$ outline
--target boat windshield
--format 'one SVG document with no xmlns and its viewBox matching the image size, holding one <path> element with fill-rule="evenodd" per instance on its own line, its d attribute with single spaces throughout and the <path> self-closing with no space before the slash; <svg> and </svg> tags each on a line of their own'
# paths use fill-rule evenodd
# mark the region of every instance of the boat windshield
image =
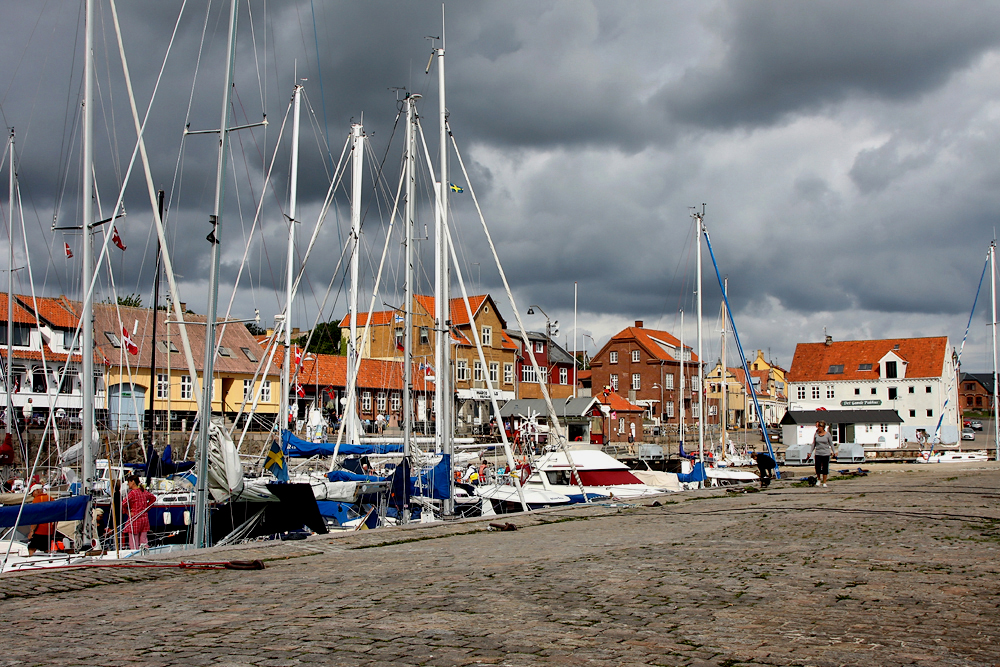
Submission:
<svg viewBox="0 0 1000 667">
<path fill-rule="evenodd" d="M 627 468 L 617 470 L 579 470 L 580 480 L 584 486 L 604 486 L 630 484 L 642 484 L 643 482 L 636 477 Z M 576 480 L 572 478 L 569 470 L 561 470 L 559 471 L 547 471 L 546 474 L 551 485 L 576 485 Z"/>
</svg>

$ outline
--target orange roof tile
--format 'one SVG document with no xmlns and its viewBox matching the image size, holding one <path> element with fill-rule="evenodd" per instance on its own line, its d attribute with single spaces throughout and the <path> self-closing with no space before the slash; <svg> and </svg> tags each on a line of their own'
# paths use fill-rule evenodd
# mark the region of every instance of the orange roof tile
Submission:
<svg viewBox="0 0 1000 667">
<path fill-rule="evenodd" d="M 384 311 L 376 311 L 372 313 L 372 326 L 384 326 L 392 323 L 394 313 L 399 312 L 394 310 L 386 310 Z M 368 321 L 368 312 L 363 313 L 359 313 L 357 326 L 362 327 L 366 325 Z M 351 317 L 348 313 L 341 321 L 339 327 L 349 327 L 351 323 Z"/>
<path fill-rule="evenodd" d="M 612 410 L 620 412 L 643 412 L 647 408 L 631 403 L 625 398 L 612 391 L 607 397 L 600 390 L 596 395 L 597 400 L 604 405 L 608 405 Z"/>
<path fill-rule="evenodd" d="M 13 313 L 13 322 L 20 324 L 35 324 L 36 320 L 35 316 L 21 305 L 15 294 Z M 3 321 L 7 321 L 8 306 L 7 293 L 0 293 L 0 317 Z"/>
<path fill-rule="evenodd" d="M 633 326 L 624 329 L 612 337 L 605 346 L 611 343 L 626 340 L 634 340 L 646 350 L 654 358 L 666 361 L 679 361 L 675 357 L 665 350 L 657 341 L 658 340 L 676 348 L 681 346 L 680 340 L 668 332 L 660 330 L 648 329 L 644 327 L 637 327 Z M 684 349 L 690 350 L 690 361 L 697 362 L 697 356 L 689 345 L 684 345 Z M 595 357 L 600 355 L 604 351 L 603 347 Z"/>
<path fill-rule="evenodd" d="M 790 381 L 801 382 L 831 380 L 879 380 L 879 360 L 892 351 L 906 363 L 905 373 L 899 374 L 908 378 L 933 378 L 942 376 L 948 345 L 948 337 L 929 337 L 925 338 L 913 338 L 833 342 L 828 345 L 824 343 L 800 343 L 796 347 L 788 377 Z M 843 373 L 829 373 L 831 366 L 843 367 Z M 871 370 L 858 370 L 862 364 L 871 364 Z"/>
<path fill-rule="evenodd" d="M 30 295 L 15 295 L 16 300 L 30 311 L 35 311 L 36 305 L 38 316 L 57 328 L 68 329 L 76 329 L 79 319 L 64 295 L 57 298 L 47 297 L 37 297 L 33 299 Z"/>
<path fill-rule="evenodd" d="M 450 299 L 450 309 L 449 318 L 451 319 L 453 326 L 460 326 L 469 325 L 469 319 L 467 310 L 463 298 L 459 297 Z M 414 295 L 414 300 L 424 309 L 427 314 L 433 316 L 435 312 L 435 297 L 427 295 Z M 469 302 L 473 312 L 473 316 L 478 313 L 480 309 L 487 299 L 490 299 L 489 295 L 477 295 L 473 296 L 469 296 Z M 505 327 L 506 325 L 502 317 L 500 318 Z M 498 311 L 496 316 L 500 317 Z"/>
<path fill-rule="evenodd" d="M 323 354 L 315 355 L 308 353 L 304 360 L 298 376 L 298 383 L 303 385 L 318 384 L 322 387 L 330 386 L 347 387 L 347 360 L 345 356 Z M 363 358 L 360 362 L 357 384 L 359 389 L 376 389 L 403 390 L 403 362 Z M 433 391 L 433 383 L 426 380 L 425 373 L 419 370 L 418 365 L 414 363 L 412 373 L 414 391 L 426 392 Z M 281 348 L 276 356 L 276 362 L 283 352 Z"/>
</svg>

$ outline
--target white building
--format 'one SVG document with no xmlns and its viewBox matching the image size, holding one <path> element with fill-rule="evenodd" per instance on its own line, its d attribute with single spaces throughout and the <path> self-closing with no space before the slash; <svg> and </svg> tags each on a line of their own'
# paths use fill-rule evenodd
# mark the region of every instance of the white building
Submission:
<svg viewBox="0 0 1000 667">
<path fill-rule="evenodd" d="M 797 345 L 789 374 L 789 411 L 894 410 L 902 421 L 894 440 L 879 446 L 898 447 L 910 441 L 939 436 L 942 443 L 957 443 L 960 432 L 956 363 L 947 337 L 850 341 L 834 342 L 829 335 L 824 343 L 801 343 Z M 834 432 L 835 438 L 846 437 L 847 433 Z M 862 441 L 857 438 L 843 441 Z"/>
</svg>

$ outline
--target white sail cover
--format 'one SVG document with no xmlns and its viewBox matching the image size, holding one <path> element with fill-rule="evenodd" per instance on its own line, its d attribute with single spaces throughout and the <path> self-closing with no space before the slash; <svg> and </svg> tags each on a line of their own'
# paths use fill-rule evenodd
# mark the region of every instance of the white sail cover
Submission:
<svg viewBox="0 0 1000 667">
<path fill-rule="evenodd" d="M 209 429 L 210 444 L 209 448 L 208 475 L 209 490 L 215 502 L 223 502 L 233 496 L 237 496 L 242 492 L 244 485 L 244 477 L 238 451 L 221 418 L 213 417 L 210 422 Z"/>
</svg>

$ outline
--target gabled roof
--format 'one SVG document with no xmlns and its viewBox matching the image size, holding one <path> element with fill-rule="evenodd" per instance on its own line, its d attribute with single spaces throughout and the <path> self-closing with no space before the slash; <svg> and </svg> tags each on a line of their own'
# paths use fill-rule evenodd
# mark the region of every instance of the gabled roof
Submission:
<svg viewBox="0 0 1000 667">
<path fill-rule="evenodd" d="M 663 361 L 679 361 L 679 359 L 665 349 L 663 344 L 676 348 L 681 348 L 680 340 L 671 334 L 665 331 L 633 326 L 624 329 L 613 336 L 593 357 L 597 358 L 603 356 L 606 350 L 612 343 L 633 340 L 638 344 L 653 358 Z M 684 349 L 690 352 L 690 362 L 695 364 L 698 360 L 697 356 L 689 345 L 684 345 Z"/>
<path fill-rule="evenodd" d="M 540 341 L 546 343 L 546 351 L 549 363 L 572 365 L 574 360 L 572 355 L 554 340 L 540 332 L 526 331 L 525 334 L 530 342 Z M 503 331 L 506 340 L 511 340 L 512 344 L 518 351 L 519 356 L 522 354 L 521 345 L 523 341 L 519 330 L 512 329 Z"/>
<path fill-rule="evenodd" d="M 402 318 L 401 311 L 389 310 L 377 311 L 372 313 L 372 326 L 383 326 L 392 324 L 394 314 L 399 313 Z M 368 312 L 363 313 L 359 313 L 357 326 L 362 327 L 366 325 L 368 321 Z M 349 327 L 351 323 L 351 317 L 349 313 L 341 320 L 339 326 L 342 328 Z"/>
<path fill-rule="evenodd" d="M 993 373 L 961 373 L 961 382 L 972 381 L 978 382 L 988 393 L 993 394 Z"/>
<path fill-rule="evenodd" d="M 460 298 L 451 298 L 449 304 L 449 318 L 454 326 L 468 326 L 470 322 L 464 300 Z M 435 297 L 428 295 L 414 295 L 414 300 L 429 315 L 433 317 L 435 313 Z M 492 302 L 490 295 L 469 296 L 469 303 L 475 318 L 486 301 Z M 501 322 L 501 328 L 505 328 L 506 324 L 504 319 L 498 313 L 493 303 L 494 311 Z"/>
<path fill-rule="evenodd" d="M 827 343 L 801 343 L 796 346 L 788 379 L 793 382 L 848 380 L 879 380 L 879 362 L 887 353 L 893 353 L 906 363 L 905 378 L 941 378 L 948 349 L 948 338 L 943 336 L 939 337 L 849 341 L 842 341 Z M 829 373 L 830 368 L 843 365 L 842 373 Z M 871 364 L 871 370 L 860 370 L 860 366 Z"/>
<path fill-rule="evenodd" d="M 15 299 L 23 305 L 29 311 L 37 312 L 39 318 L 49 323 L 52 327 L 64 329 L 76 329 L 79 319 L 70 301 L 64 295 L 57 298 L 47 297 L 37 297 L 33 298 L 29 295 L 15 295 Z"/>
<path fill-rule="evenodd" d="M 33 314 L 20 304 L 19 295 L 15 295 L 13 302 L 13 321 L 17 324 L 27 324 L 32 325 L 36 324 L 36 319 Z M 8 299 L 6 293 L 0 293 L 0 317 L 3 321 L 7 322 L 8 306 Z"/>
<path fill-rule="evenodd" d="M 637 405 L 632 403 L 625 398 L 614 392 L 610 392 L 608 396 L 604 395 L 603 391 L 598 391 L 595 397 L 601 404 L 609 406 L 611 410 L 619 412 L 642 412 L 646 410 L 643 406 Z"/>
</svg>

